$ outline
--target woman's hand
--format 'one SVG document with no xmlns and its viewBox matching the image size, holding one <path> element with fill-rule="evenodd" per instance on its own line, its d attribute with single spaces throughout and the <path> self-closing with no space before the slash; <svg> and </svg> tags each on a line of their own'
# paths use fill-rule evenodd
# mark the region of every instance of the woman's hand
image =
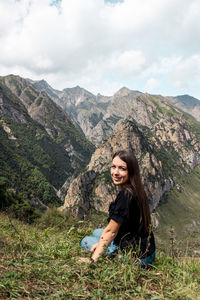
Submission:
<svg viewBox="0 0 200 300">
<path fill-rule="evenodd" d="M 104 251 L 105 247 L 108 247 L 111 242 L 113 241 L 117 234 L 121 225 L 121 223 L 119 223 L 111 219 L 109 223 L 103 231 L 101 235 L 100 239 L 98 243 L 93 245 L 90 251 L 90 252 L 94 252 L 92 256 L 92 258 L 95 262 L 99 257 Z"/>
<path fill-rule="evenodd" d="M 86 263 L 91 263 L 91 258 L 81 257 L 79 259 L 78 257 L 78 262 L 81 263 L 85 262 Z M 98 243 L 97 243 L 93 245 L 90 250 L 91 253 L 95 251 L 98 245 Z"/>
<path fill-rule="evenodd" d="M 93 245 L 90 250 L 91 253 L 95 251 L 98 245 L 98 243 L 97 243 Z"/>
<path fill-rule="evenodd" d="M 81 263 L 85 262 L 86 263 L 90 263 L 90 258 L 83 257 L 79 257 L 81 258 L 78 258 L 78 262 Z"/>
</svg>

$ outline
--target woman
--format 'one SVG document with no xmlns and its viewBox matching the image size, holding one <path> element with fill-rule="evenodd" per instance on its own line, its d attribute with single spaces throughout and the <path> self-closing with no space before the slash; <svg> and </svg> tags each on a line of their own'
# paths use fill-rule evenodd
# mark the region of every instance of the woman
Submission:
<svg viewBox="0 0 200 300">
<path fill-rule="evenodd" d="M 146 267 L 151 264 L 152 264 L 155 259 L 155 246 L 154 237 L 151 228 L 150 212 L 146 194 L 143 185 L 141 181 L 138 163 L 134 154 L 130 151 L 120 150 L 113 155 L 111 170 L 111 176 L 114 184 L 119 187 L 119 192 L 115 201 L 110 204 L 109 211 L 108 224 L 105 229 L 96 229 L 92 236 L 84 238 L 81 242 L 81 246 L 87 251 L 89 250 L 92 253 L 91 262 L 95 262 L 104 251 L 105 246 L 108 246 L 108 254 L 112 255 L 120 249 L 123 251 L 132 251 L 133 255 L 140 260 L 142 266 Z"/>
</svg>

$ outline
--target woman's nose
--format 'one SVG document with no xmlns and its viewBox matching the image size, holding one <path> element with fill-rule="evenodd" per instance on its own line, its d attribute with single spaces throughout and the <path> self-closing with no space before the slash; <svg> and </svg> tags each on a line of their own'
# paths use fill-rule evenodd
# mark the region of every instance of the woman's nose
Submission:
<svg viewBox="0 0 200 300">
<path fill-rule="evenodd" d="M 119 169 L 117 168 L 114 169 L 114 174 L 118 174 L 119 173 Z"/>
</svg>

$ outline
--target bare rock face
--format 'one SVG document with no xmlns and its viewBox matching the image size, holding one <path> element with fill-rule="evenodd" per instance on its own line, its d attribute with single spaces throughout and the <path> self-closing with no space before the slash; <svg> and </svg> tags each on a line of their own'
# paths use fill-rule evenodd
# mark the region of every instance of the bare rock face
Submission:
<svg viewBox="0 0 200 300">
<path fill-rule="evenodd" d="M 138 101 L 140 109 L 138 107 L 136 120 L 135 121 L 136 111 L 130 114 L 125 120 L 119 123 L 110 138 L 109 138 L 99 146 L 93 154 L 85 172 L 72 182 L 66 197 L 64 208 L 69 207 L 73 207 L 75 203 L 77 208 L 80 205 L 86 212 L 89 207 L 81 204 L 86 201 L 85 194 L 81 191 L 90 190 L 87 194 L 87 202 L 92 207 L 99 211 L 107 212 L 109 204 L 115 198 L 116 190 L 111 181 L 110 174 L 110 166 L 113 153 L 121 149 L 131 149 L 135 154 L 138 160 L 140 166 L 141 174 L 148 197 L 151 209 L 154 210 L 163 198 L 176 184 L 176 178 L 189 171 L 200 163 L 200 151 L 198 134 L 192 127 L 190 121 L 177 110 L 168 105 L 161 96 L 152 99 L 145 95 L 145 97 L 140 97 Z M 88 178 L 88 172 L 94 172 L 94 176 L 91 182 Z M 149 109 L 149 115 L 146 114 Z M 149 106 L 146 102 L 149 101 Z"/>
<path fill-rule="evenodd" d="M 63 210 L 67 208 L 72 208 L 72 212 L 77 215 L 81 217 L 91 208 L 91 203 L 90 198 L 89 196 L 92 191 L 93 187 L 93 184 L 96 177 L 96 173 L 94 171 L 90 171 L 85 173 L 78 176 L 69 187 L 67 195 L 65 199 L 64 205 L 59 209 Z"/>
</svg>

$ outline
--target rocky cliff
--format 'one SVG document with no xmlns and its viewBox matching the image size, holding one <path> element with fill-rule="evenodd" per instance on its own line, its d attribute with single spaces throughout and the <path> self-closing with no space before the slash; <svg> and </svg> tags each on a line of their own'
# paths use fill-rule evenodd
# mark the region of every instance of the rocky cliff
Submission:
<svg viewBox="0 0 200 300">
<path fill-rule="evenodd" d="M 169 191 L 175 186 L 179 186 L 179 177 L 186 172 L 189 172 L 200 163 L 200 124 L 177 108 L 169 105 L 165 98 L 161 96 L 154 96 L 146 94 L 141 94 L 134 99 L 134 107 L 129 110 L 130 115 L 116 127 L 111 137 L 100 145 L 93 154 L 87 167 L 87 171 L 79 176 L 72 182 L 65 199 L 62 209 L 71 207 L 75 213 L 82 215 L 87 212 L 88 208 L 93 208 L 99 211 L 107 211 L 109 203 L 115 193 L 111 181 L 109 171 L 112 155 L 116 150 L 123 149 L 131 149 L 137 156 L 141 170 L 142 177 L 152 210 L 156 209 L 158 205 Z M 86 197 L 83 191 L 88 191 Z M 80 203 L 81 211 L 78 209 Z M 76 193 L 72 192 L 76 189 Z"/>
</svg>

